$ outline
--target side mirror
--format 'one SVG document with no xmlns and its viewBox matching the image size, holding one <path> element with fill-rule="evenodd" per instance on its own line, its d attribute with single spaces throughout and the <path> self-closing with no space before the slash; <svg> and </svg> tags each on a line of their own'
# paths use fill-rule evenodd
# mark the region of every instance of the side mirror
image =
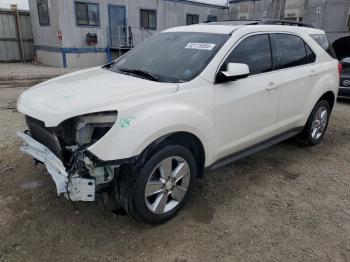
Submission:
<svg viewBox="0 0 350 262">
<path fill-rule="evenodd" d="M 227 65 L 227 69 L 226 71 L 222 71 L 220 72 L 221 76 L 220 78 L 220 82 L 233 81 L 244 78 L 248 77 L 250 73 L 249 68 L 250 67 L 246 64 L 240 63 L 230 63 Z"/>
</svg>

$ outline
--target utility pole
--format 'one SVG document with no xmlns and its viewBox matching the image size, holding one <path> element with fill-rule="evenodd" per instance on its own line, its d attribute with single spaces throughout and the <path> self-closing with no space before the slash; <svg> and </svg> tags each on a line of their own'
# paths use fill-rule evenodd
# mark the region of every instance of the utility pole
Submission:
<svg viewBox="0 0 350 262">
<path fill-rule="evenodd" d="M 19 53 L 21 57 L 23 62 L 25 62 L 25 58 L 24 55 L 22 39 L 21 30 L 20 24 L 19 13 L 17 6 L 18 5 L 13 4 L 12 6 L 11 4 L 11 9 L 14 13 L 15 18 L 16 34 L 17 41 L 18 45 Z"/>
<path fill-rule="evenodd" d="M 281 0 L 280 6 L 279 19 L 283 20 L 285 17 L 285 12 L 286 0 Z"/>
<path fill-rule="evenodd" d="M 268 8 L 266 17 L 269 17 L 273 19 L 279 19 L 283 20 L 285 15 L 285 10 L 286 0 L 271 0 L 271 2 L 269 8 Z M 271 11 L 272 8 L 272 13 L 270 16 L 269 14 Z"/>
</svg>

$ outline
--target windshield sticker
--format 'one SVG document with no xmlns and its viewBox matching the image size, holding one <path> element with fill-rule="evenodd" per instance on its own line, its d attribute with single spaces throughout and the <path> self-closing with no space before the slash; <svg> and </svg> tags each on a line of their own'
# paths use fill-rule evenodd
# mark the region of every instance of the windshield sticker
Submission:
<svg viewBox="0 0 350 262">
<path fill-rule="evenodd" d="M 209 50 L 209 51 L 213 50 L 213 49 L 216 45 L 217 44 L 209 43 L 188 43 L 185 47 L 185 49 L 190 49 L 205 50 Z"/>
</svg>

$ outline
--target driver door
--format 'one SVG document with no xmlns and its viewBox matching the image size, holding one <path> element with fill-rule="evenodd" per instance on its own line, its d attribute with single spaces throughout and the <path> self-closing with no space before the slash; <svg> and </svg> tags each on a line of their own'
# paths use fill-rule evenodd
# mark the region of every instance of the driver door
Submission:
<svg viewBox="0 0 350 262">
<path fill-rule="evenodd" d="M 280 92 L 279 83 L 280 81 L 278 72 L 273 71 L 273 62 L 270 38 L 268 34 L 256 34 L 247 37 L 240 41 L 226 59 L 220 70 L 224 71 L 228 63 L 243 63 L 248 65 L 250 70 L 250 75 L 246 78 L 214 84 L 216 115 L 216 151 L 218 159 L 256 144 L 276 135 L 275 126 L 277 119 L 279 106 Z"/>
</svg>

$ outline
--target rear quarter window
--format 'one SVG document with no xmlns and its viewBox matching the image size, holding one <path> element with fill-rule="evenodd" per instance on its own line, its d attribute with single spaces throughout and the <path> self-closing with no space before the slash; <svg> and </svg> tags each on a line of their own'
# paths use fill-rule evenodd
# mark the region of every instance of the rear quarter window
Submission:
<svg viewBox="0 0 350 262">
<path fill-rule="evenodd" d="M 336 56 L 331 46 L 327 37 L 325 34 L 313 34 L 309 36 L 314 39 L 331 57 L 336 58 Z"/>
<path fill-rule="evenodd" d="M 305 47 L 307 55 L 307 59 L 308 63 L 314 63 L 316 60 L 316 56 L 309 46 L 305 43 Z"/>
</svg>

